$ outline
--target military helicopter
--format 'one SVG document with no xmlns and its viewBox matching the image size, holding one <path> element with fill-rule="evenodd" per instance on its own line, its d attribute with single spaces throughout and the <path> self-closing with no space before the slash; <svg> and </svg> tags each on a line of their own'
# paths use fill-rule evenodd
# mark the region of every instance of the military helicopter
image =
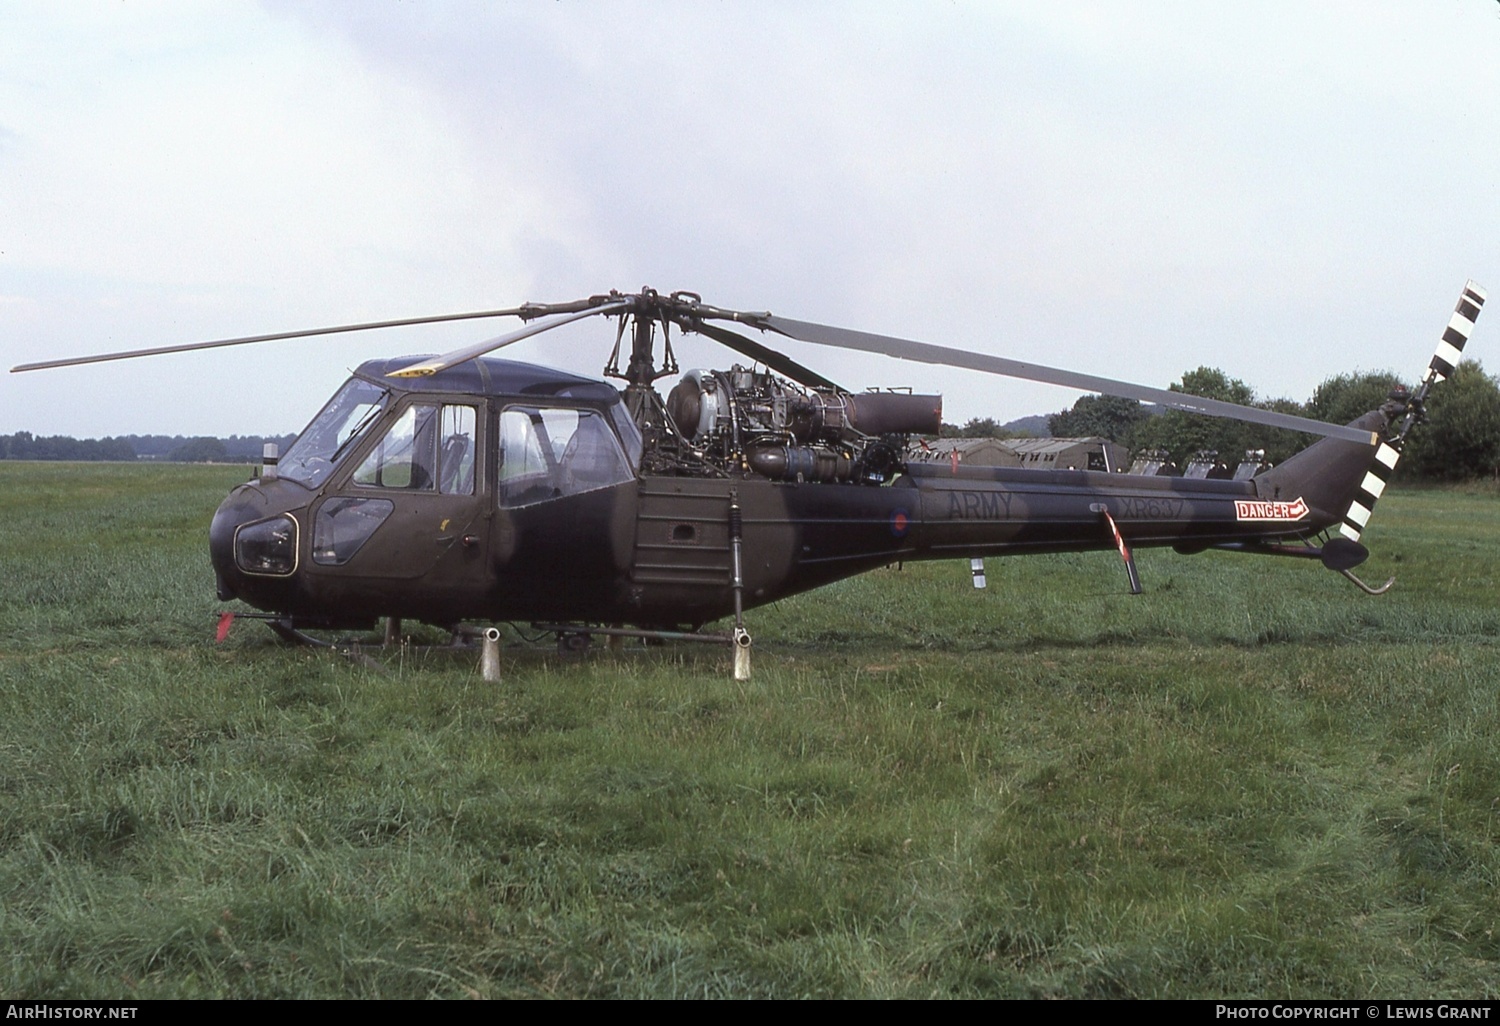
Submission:
<svg viewBox="0 0 1500 1026">
<path fill-rule="evenodd" d="M 1433 387 L 1454 369 L 1486 296 L 1482 287 L 1467 283 L 1420 384 L 1345 426 L 905 339 L 706 304 L 693 292 L 609 292 L 573 302 L 312 329 L 21 365 L 17 371 L 438 321 L 516 316 L 521 329 L 434 357 L 370 360 L 358 368 L 283 454 L 268 453 L 262 473 L 229 493 L 209 527 L 218 598 L 242 600 L 284 637 L 309 642 L 313 630 L 362 630 L 407 618 L 452 629 L 467 623 L 526 622 L 576 646 L 594 635 L 727 641 L 735 648 L 736 677 L 748 677 L 750 641 L 745 610 L 901 560 L 969 559 L 979 584 L 985 557 L 1118 548 L 1135 592 L 1140 590 L 1131 547 L 1171 546 L 1184 553 L 1214 549 L 1317 560 L 1375 594 L 1351 572 L 1369 556 L 1359 538 Z M 852 392 L 726 324 L 812 343 L 1033 380 L 1326 436 L 1286 461 L 1242 480 L 967 465 L 911 459 L 909 439 L 939 433 L 942 397 L 901 392 Z M 603 373 L 623 386 L 489 355 L 518 341 L 588 317 L 614 320 L 614 344 Z M 672 328 L 713 339 L 752 362 L 725 370 L 689 370 L 663 400 L 654 383 L 680 371 L 671 346 Z M 733 615 L 733 635 L 703 635 L 702 626 Z"/>
</svg>

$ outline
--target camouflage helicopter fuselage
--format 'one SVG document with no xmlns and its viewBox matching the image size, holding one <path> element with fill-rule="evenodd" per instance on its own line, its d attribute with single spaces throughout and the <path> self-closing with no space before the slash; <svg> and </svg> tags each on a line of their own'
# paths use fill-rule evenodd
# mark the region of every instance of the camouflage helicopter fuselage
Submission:
<svg viewBox="0 0 1500 1026">
<path fill-rule="evenodd" d="M 366 362 L 268 475 L 236 488 L 219 508 L 211 527 L 211 553 L 221 599 L 237 598 L 303 626 L 359 627 L 386 616 L 450 625 L 460 621 L 556 621 L 694 628 L 734 611 L 733 542 L 743 551 L 741 602 L 746 609 L 898 561 L 965 558 L 1114 548 L 1111 519 L 1129 546 L 1247 547 L 1306 540 L 1341 521 L 1371 463 L 1374 446 L 1327 438 L 1280 466 L 1241 481 L 899 461 L 879 481 L 809 479 L 782 460 L 770 475 L 724 460 L 714 474 L 652 471 L 639 426 L 616 389 L 605 383 L 512 361 L 480 358 L 420 380 L 386 377 L 395 360 Z M 1378 412 L 1358 424 L 1373 433 L 1386 425 Z"/>
</svg>

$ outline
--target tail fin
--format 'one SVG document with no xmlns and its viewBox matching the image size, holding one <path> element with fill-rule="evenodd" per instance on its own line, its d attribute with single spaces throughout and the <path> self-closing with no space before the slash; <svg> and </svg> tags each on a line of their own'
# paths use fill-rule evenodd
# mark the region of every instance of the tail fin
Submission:
<svg viewBox="0 0 1500 1026">
<path fill-rule="evenodd" d="M 1345 514 L 1339 533 L 1350 541 L 1358 542 L 1376 503 L 1383 492 L 1397 464 L 1402 446 L 1409 431 L 1423 418 L 1425 402 L 1432 386 L 1446 378 L 1457 364 L 1486 297 L 1486 291 L 1470 279 L 1463 290 L 1450 322 L 1444 331 L 1418 389 L 1407 399 L 1405 417 L 1389 442 L 1381 441 L 1356 495 Z"/>
</svg>

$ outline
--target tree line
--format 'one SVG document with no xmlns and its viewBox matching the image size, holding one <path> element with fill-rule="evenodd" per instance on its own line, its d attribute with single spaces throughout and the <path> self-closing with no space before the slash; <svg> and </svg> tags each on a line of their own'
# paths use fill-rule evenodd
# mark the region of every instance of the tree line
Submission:
<svg viewBox="0 0 1500 1026">
<path fill-rule="evenodd" d="M 1129 446 L 1133 452 L 1164 449 L 1180 467 L 1202 450 L 1213 450 L 1231 467 L 1249 450 L 1264 450 L 1269 462 L 1281 462 L 1315 439 L 1300 432 L 1147 407 L 1134 400 L 1092 394 L 1049 418 L 1050 433 L 1056 437 L 1101 436 Z M 1409 437 L 1397 473 L 1409 479 L 1457 481 L 1500 476 L 1500 384 L 1475 361 L 1464 361 L 1448 379 L 1434 387 L 1426 404 L 1427 418 Z M 1342 424 L 1350 422 L 1386 403 L 1394 389 L 1413 387 L 1390 371 L 1341 374 L 1323 381 L 1305 404 L 1285 398 L 1267 399 L 1257 396 L 1251 387 L 1215 368 L 1202 367 L 1184 374 L 1170 390 Z"/>
<path fill-rule="evenodd" d="M 176 462 L 207 462 L 248 463 L 260 461 L 265 442 L 276 443 L 282 452 L 294 441 L 295 435 L 269 436 L 246 436 L 232 435 L 227 438 L 153 435 L 129 435 L 96 439 L 79 439 L 68 436 L 37 436 L 24 430 L 11 435 L 0 435 L 0 460 L 118 461 L 157 460 Z"/>
<path fill-rule="evenodd" d="M 1117 397 L 1086 394 L 1070 408 L 1044 418 L 1028 418 L 1000 425 L 992 418 L 975 418 L 962 426 L 942 424 L 943 436 L 996 437 L 1038 434 L 1042 419 L 1053 437 L 1103 437 L 1130 447 L 1131 451 L 1163 450 L 1181 467 L 1201 450 L 1213 450 L 1231 467 L 1249 450 L 1264 450 L 1268 461 L 1279 463 L 1314 440 L 1298 432 L 1168 410 Z M 1427 404 L 1427 420 L 1412 433 L 1397 473 L 1409 479 L 1456 481 L 1500 476 L 1500 385 L 1477 361 L 1467 360 L 1433 390 Z M 283 453 L 296 436 L 231 436 L 227 438 L 143 435 L 80 439 L 64 436 L 37 436 L 25 431 L 0 436 L 0 460 L 134 461 L 144 459 L 184 462 L 258 462 L 266 442 L 275 442 Z M 1385 403 L 1394 389 L 1412 386 L 1390 371 L 1345 373 L 1323 381 L 1306 402 L 1257 396 L 1251 387 L 1215 368 L 1199 367 L 1168 387 L 1174 391 L 1338 423 L 1348 423 Z"/>
</svg>

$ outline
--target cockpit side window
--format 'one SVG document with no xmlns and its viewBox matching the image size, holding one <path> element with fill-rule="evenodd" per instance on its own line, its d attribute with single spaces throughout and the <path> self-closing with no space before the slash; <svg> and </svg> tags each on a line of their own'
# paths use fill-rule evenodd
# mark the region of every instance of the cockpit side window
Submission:
<svg viewBox="0 0 1500 1026">
<path fill-rule="evenodd" d="M 361 486 L 462 495 L 473 495 L 475 482 L 475 408 L 467 406 L 414 403 L 402 412 L 354 473 L 352 482 Z"/>
<path fill-rule="evenodd" d="M 609 487 L 634 478 L 616 435 L 604 417 L 592 409 L 523 407 L 505 408 L 500 417 L 499 505 L 507 507 L 518 507 Z"/>
<path fill-rule="evenodd" d="M 436 410 L 435 406 L 413 405 L 406 408 L 386 432 L 353 475 L 355 485 L 423 491 L 435 490 L 433 470 L 432 423 Z"/>
</svg>

